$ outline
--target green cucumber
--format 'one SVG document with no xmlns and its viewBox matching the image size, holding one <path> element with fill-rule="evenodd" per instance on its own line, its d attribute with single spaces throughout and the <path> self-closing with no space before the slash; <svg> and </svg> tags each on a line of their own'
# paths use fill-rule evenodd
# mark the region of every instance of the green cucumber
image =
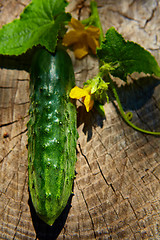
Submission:
<svg viewBox="0 0 160 240">
<path fill-rule="evenodd" d="M 73 181 L 75 174 L 76 152 L 77 131 L 76 116 L 76 110 L 75 106 L 71 101 L 68 94 L 75 84 L 75 80 L 73 68 L 71 60 L 65 50 L 59 49 L 53 54 L 44 49 L 41 49 L 36 52 L 31 65 L 30 84 L 30 110 L 29 108 L 30 119 L 28 123 L 28 163 L 29 185 L 30 193 L 33 205 L 37 213 L 42 220 L 51 226 L 61 213 L 65 207 L 72 192 Z"/>
</svg>

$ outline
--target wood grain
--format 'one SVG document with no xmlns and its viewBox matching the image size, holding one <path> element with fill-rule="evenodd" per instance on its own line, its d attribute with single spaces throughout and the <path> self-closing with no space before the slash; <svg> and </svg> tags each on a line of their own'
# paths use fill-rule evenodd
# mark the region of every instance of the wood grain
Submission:
<svg viewBox="0 0 160 240">
<path fill-rule="evenodd" d="M 10 240 L 57 239 L 100 239 L 111 240 L 128 239 L 132 240 L 149 239 L 153 240 L 160 239 L 160 138 L 142 134 L 132 129 L 120 117 L 114 97 L 110 94 L 110 103 L 105 105 L 106 118 L 104 120 L 95 110 L 87 114 L 81 105 L 78 109 L 78 127 L 79 137 L 77 145 L 77 151 L 76 178 L 74 182 L 74 194 L 63 213 L 52 227 L 45 225 L 35 214 L 28 191 L 27 154 L 27 128 L 29 101 L 29 73 L 18 69 L 9 69 L 1 68 L 0 73 L 0 239 Z M 135 41 L 151 52 L 160 64 L 160 4 L 158 0 L 138 0 L 119 0 L 97 0 L 99 13 L 103 26 L 104 32 L 113 25 L 126 39 Z M 149 130 L 160 131 L 160 89 L 159 80 L 153 77 L 135 74 L 131 77 L 136 79 L 133 84 L 117 89 L 125 111 L 133 112 L 133 121 L 136 125 Z M 93 56 L 87 56 L 81 61 L 75 59 L 72 52 L 70 52 L 74 66 L 77 86 L 82 86 L 83 82 L 96 74 L 98 70 L 98 62 Z M 0 0 L 0 26 L 18 17 L 24 7 L 28 4 L 30 0 Z M 89 15 L 89 0 L 71 0 L 68 9 L 77 19 L 83 19 Z"/>
</svg>

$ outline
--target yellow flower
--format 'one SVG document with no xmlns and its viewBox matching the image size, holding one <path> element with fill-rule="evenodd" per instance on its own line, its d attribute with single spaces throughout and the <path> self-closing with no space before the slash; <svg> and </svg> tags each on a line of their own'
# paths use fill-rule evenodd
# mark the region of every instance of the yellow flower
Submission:
<svg viewBox="0 0 160 240">
<path fill-rule="evenodd" d="M 83 89 L 76 86 L 72 89 L 71 88 L 70 97 L 70 98 L 77 99 L 78 99 L 82 98 L 85 106 L 86 107 L 86 111 L 89 112 L 92 108 L 94 104 L 94 100 L 92 98 L 91 92 L 91 88 L 90 86 L 86 87 L 83 88 Z"/>
<path fill-rule="evenodd" d="M 69 46 L 73 46 L 74 52 L 76 58 L 80 59 L 87 55 L 89 53 L 89 49 L 91 50 L 93 54 L 96 54 L 96 48 L 99 47 L 99 40 L 100 32 L 99 28 L 98 28 L 94 26 L 85 27 L 81 22 L 73 18 L 72 17 L 70 24 L 72 26 L 73 30 L 71 30 L 65 34 L 63 41 L 63 44 L 68 47 Z"/>
</svg>

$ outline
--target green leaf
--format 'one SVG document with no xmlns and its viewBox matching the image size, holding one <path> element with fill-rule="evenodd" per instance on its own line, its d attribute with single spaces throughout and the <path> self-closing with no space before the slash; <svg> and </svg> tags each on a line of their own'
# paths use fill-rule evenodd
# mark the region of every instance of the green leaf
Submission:
<svg viewBox="0 0 160 240">
<path fill-rule="evenodd" d="M 65 13 L 65 8 L 68 3 L 64 0 L 33 0 L 24 10 L 19 19 L 17 19 L 10 23 L 3 26 L 0 30 L 0 54 L 7 55 L 19 55 L 25 52 L 34 46 L 39 45 L 46 47 L 47 50 L 54 52 L 57 42 L 58 33 L 64 26 L 66 22 L 70 21 L 70 14 Z"/>
<path fill-rule="evenodd" d="M 97 54 L 99 58 L 105 64 L 101 67 L 104 68 L 106 65 L 106 70 L 110 72 L 113 76 L 121 78 L 121 79 L 126 81 L 127 79 L 127 75 L 132 73 L 135 72 L 143 72 L 146 74 L 154 74 L 159 77 L 160 77 L 160 68 L 157 63 L 154 57 L 146 50 L 139 45 L 133 42 L 129 41 L 125 41 L 121 34 L 119 34 L 112 26 L 107 32 L 105 38 L 105 39 L 102 43 L 100 48 L 98 49 L 97 50 Z"/>
</svg>

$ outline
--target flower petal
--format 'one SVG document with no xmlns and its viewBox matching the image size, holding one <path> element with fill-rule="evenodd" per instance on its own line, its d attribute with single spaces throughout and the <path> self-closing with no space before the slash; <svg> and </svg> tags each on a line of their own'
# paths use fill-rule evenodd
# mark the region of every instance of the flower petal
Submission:
<svg viewBox="0 0 160 240">
<path fill-rule="evenodd" d="M 71 18 L 71 22 L 68 24 L 70 25 L 76 30 L 84 30 L 84 26 L 81 22 L 74 18 Z"/>
<path fill-rule="evenodd" d="M 82 23 L 74 18 L 72 18 L 70 23 L 69 24 L 75 29 L 68 32 L 67 32 L 65 36 L 64 35 L 63 43 L 65 46 L 69 46 L 73 45 L 74 53 L 76 58 L 81 59 L 88 54 L 89 50 L 89 48 L 91 49 L 93 54 L 96 54 L 96 48 L 99 47 L 99 40 L 100 32 L 99 28 L 98 28 L 94 26 L 85 27 Z"/>
<path fill-rule="evenodd" d="M 70 98 L 77 99 L 79 99 L 86 96 L 88 93 L 87 91 L 83 89 L 76 86 L 75 87 L 71 89 L 70 94 L 69 93 Z"/>
<path fill-rule="evenodd" d="M 79 36 L 78 32 L 75 31 L 75 30 L 71 30 L 65 34 L 63 39 L 63 43 L 65 46 L 69 46 L 74 44 L 75 43 L 79 41 Z"/>
<path fill-rule="evenodd" d="M 92 36 L 98 40 L 99 40 L 100 34 L 100 29 L 94 26 L 90 26 L 85 29 L 88 34 Z"/>
<path fill-rule="evenodd" d="M 94 102 L 94 100 L 90 97 L 92 96 L 88 94 L 84 99 L 84 104 L 86 108 L 87 113 L 88 112 L 93 108 Z"/>
<path fill-rule="evenodd" d="M 93 54 L 96 54 L 96 48 L 99 47 L 99 41 L 93 37 L 89 35 L 87 35 L 87 40 L 89 48 L 91 49 Z"/>
<path fill-rule="evenodd" d="M 75 44 L 74 45 L 74 52 L 75 56 L 77 59 L 81 59 L 88 54 L 88 46 L 85 44 L 87 43 L 79 42 Z"/>
</svg>

